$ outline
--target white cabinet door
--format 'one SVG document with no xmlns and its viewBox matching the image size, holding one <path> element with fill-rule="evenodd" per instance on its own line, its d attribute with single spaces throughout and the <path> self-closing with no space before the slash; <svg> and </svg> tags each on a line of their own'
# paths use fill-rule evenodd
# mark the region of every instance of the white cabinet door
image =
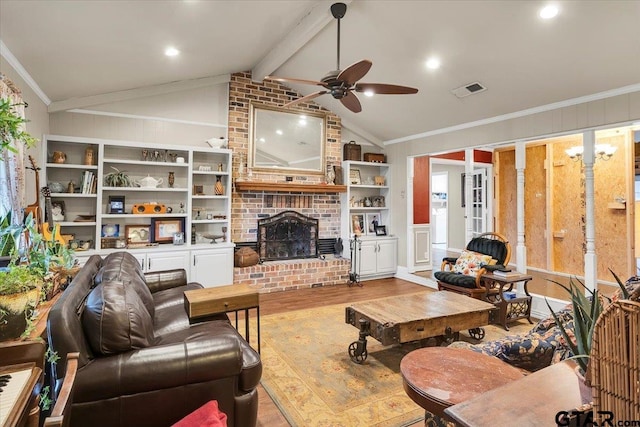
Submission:
<svg viewBox="0 0 640 427">
<path fill-rule="evenodd" d="M 190 280 L 201 284 L 205 287 L 210 287 L 228 285 L 233 284 L 233 248 L 222 248 L 213 250 L 200 250 L 191 252 L 191 271 Z"/>
<path fill-rule="evenodd" d="M 187 251 L 179 251 L 177 252 L 147 253 L 146 267 L 143 271 L 148 272 L 153 272 L 176 269 L 184 269 L 188 272 L 189 252 Z"/>
<path fill-rule="evenodd" d="M 130 252 L 138 261 L 141 267 L 143 272 L 147 272 L 147 258 L 146 253 L 134 252 Z"/>
<path fill-rule="evenodd" d="M 357 257 L 357 264 L 359 268 L 355 271 L 362 276 L 373 274 L 377 273 L 377 263 L 376 259 L 377 255 L 377 241 L 360 241 L 360 249 L 357 254 L 353 254 Z"/>
<path fill-rule="evenodd" d="M 393 239 L 388 240 L 379 240 L 377 243 L 377 273 L 392 273 L 396 271 L 397 265 L 397 240 Z"/>
</svg>

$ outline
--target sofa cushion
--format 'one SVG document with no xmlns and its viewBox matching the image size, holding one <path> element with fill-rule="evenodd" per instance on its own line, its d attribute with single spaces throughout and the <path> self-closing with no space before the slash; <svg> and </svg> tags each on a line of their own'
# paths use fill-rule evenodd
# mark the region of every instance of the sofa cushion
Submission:
<svg viewBox="0 0 640 427">
<path fill-rule="evenodd" d="M 537 334 L 530 334 L 524 337 L 508 337 L 503 340 L 499 340 L 500 348 L 497 354 L 498 358 L 514 366 L 531 371 L 536 371 L 550 365 L 556 349 L 555 345 Z"/>
<path fill-rule="evenodd" d="M 438 271 L 434 273 L 435 278 L 442 282 L 456 286 L 468 288 L 476 288 L 476 277 L 449 271 Z"/>
<path fill-rule="evenodd" d="M 146 283 L 144 274 L 138 261 L 134 256 L 127 252 L 117 252 L 109 255 L 104 259 L 102 268 L 98 272 L 94 278 L 94 283 L 96 286 L 105 281 L 118 280 L 130 284 L 138 295 L 152 318 L 154 315 L 155 307 L 153 298 L 150 290 Z"/>
<path fill-rule="evenodd" d="M 82 315 L 82 322 L 85 335 L 94 353 L 105 355 L 122 353 L 130 350 L 144 348 L 154 344 L 154 339 L 152 318 L 132 285 L 123 281 L 117 280 L 104 281 L 90 292 L 85 303 L 85 308 Z"/>
<path fill-rule="evenodd" d="M 471 251 L 463 250 L 460 256 L 453 267 L 453 272 L 467 275 L 476 276 L 479 270 L 485 265 L 489 264 L 493 260 L 491 256 Z"/>
</svg>

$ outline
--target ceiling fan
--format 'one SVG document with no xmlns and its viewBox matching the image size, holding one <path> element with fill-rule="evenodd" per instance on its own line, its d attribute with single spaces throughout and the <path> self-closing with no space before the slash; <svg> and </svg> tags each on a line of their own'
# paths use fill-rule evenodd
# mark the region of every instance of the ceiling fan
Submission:
<svg viewBox="0 0 640 427">
<path fill-rule="evenodd" d="M 343 3 L 334 3 L 330 8 L 333 16 L 337 21 L 337 69 L 328 73 L 319 81 L 291 78 L 283 78 L 275 76 L 268 76 L 264 78 L 275 81 L 308 84 L 322 86 L 324 89 L 302 97 L 283 105 L 284 108 L 303 102 L 309 101 L 324 94 L 331 94 L 335 99 L 339 99 L 345 107 L 355 113 L 362 111 L 361 103 L 353 92 L 371 92 L 375 94 L 415 94 L 419 90 L 415 88 L 390 84 L 374 83 L 357 83 L 371 68 L 372 62 L 366 59 L 355 63 L 342 70 L 340 68 L 340 21 L 346 14 L 347 6 Z"/>
</svg>

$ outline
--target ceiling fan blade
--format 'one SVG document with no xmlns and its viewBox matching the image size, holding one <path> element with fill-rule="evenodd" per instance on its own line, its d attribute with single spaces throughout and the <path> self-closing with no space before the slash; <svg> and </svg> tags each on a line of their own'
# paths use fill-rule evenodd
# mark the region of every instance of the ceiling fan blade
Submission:
<svg viewBox="0 0 640 427">
<path fill-rule="evenodd" d="M 344 106 L 350 110 L 355 113 L 358 113 L 362 111 L 362 108 L 360 102 L 357 97 L 353 92 L 349 91 L 346 96 L 340 99 L 340 100 Z"/>
<path fill-rule="evenodd" d="M 267 76 L 266 75 L 265 80 L 269 80 L 281 82 L 286 83 L 294 83 L 314 85 L 325 86 L 324 82 L 303 79 L 291 78 L 285 78 L 274 76 Z"/>
<path fill-rule="evenodd" d="M 324 94 L 328 93 L 328 91 L 320 91 L 313 93 L 297 99 L 290 102 L 282 106 L 282 108 L 286 108 L 294 105 L 299 103 L 309 101 L 315 98 Z"/>
<path fill-rule="evenodd" d="M 357 83 L 354 89 L 358 92 L 371 91 L 375 94 L 414 94 L 418 92 L 418 89 L 410 87 L 397 85 L 388 84 L 372 83 Z"/>
<path fill-rule="evenodd" d="M 363 60 L 349 66 L 339 73 L 337 80 L 346 82 L 350 87 L 367 74 L 371 67 L 373 63 L 369 60 Z"/>
</svg>

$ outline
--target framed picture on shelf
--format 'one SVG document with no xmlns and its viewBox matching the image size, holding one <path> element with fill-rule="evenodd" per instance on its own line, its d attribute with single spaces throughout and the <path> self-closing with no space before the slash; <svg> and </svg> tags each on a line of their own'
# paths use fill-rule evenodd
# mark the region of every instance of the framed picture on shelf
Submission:
<svg viewBox="0 0 640 427">
<path fill-rule="evenodd" d="M 60 221 L 64 221 L 65 219 L 65 205 L 64 201 L 51 201 L 51 213 L 53 220 L 49 219 L 50 222 Z"/>
<path fill-rule="evenodd" d="M 360 185 L 361 183 L 361 177 L 360 170 L 358 169 L 350 169 L 350 177 L 349 175 L 350 184 L 355 185 Z"/>
<path fill-rule="evenodd" d="M 184 233 L 185 223 L 184 218 L 177 218 L 165 219 L 151 218 L 151 243 L 173 243 L 174 234 L 179 233 Z"/>
<path fill-rule="evenodd" d="M 380 221 L 380 214 L 378 213 L 366 213 L 365 216 L 366 230 L 367 230 L 366 234 L 375 235 L 376 227 L 379 225 Z"/>
<path fill-rule="evenodd" d="M 379 225 L 375 227 L 375 235 L 378 236 L 385 236 L 387 235 L 386 226 L 382 225 Z"/>
<path fill-rule="evenodd" d="M 104 224 L 102 227 L 101 233 L 101 237 L 118 237 L 119 235 L 120 225 L 118 224 Z"/>
<path fill-rule="evenodd" d="M 351 217 L 351 234 L 362 235 L 360 234 L 365 234 L 366 229 L 365 228 L 365 222 L 364 215 L 362 214 L 352 214 Z"/>
<path fill-rule="evenodd" d="M 124 214 L 125 198 L 125 196 L 118 196 L 112 195 L 114 196 L 109 196 L 109 213 L 112 214 Z"/>
<path fill-rule="evenodd" d="M 132 243 L 150 243 L 150 225 L 146 224 L 140 225 L 125 225 L 125 235 L 127 242 Z"/>
</svg>

